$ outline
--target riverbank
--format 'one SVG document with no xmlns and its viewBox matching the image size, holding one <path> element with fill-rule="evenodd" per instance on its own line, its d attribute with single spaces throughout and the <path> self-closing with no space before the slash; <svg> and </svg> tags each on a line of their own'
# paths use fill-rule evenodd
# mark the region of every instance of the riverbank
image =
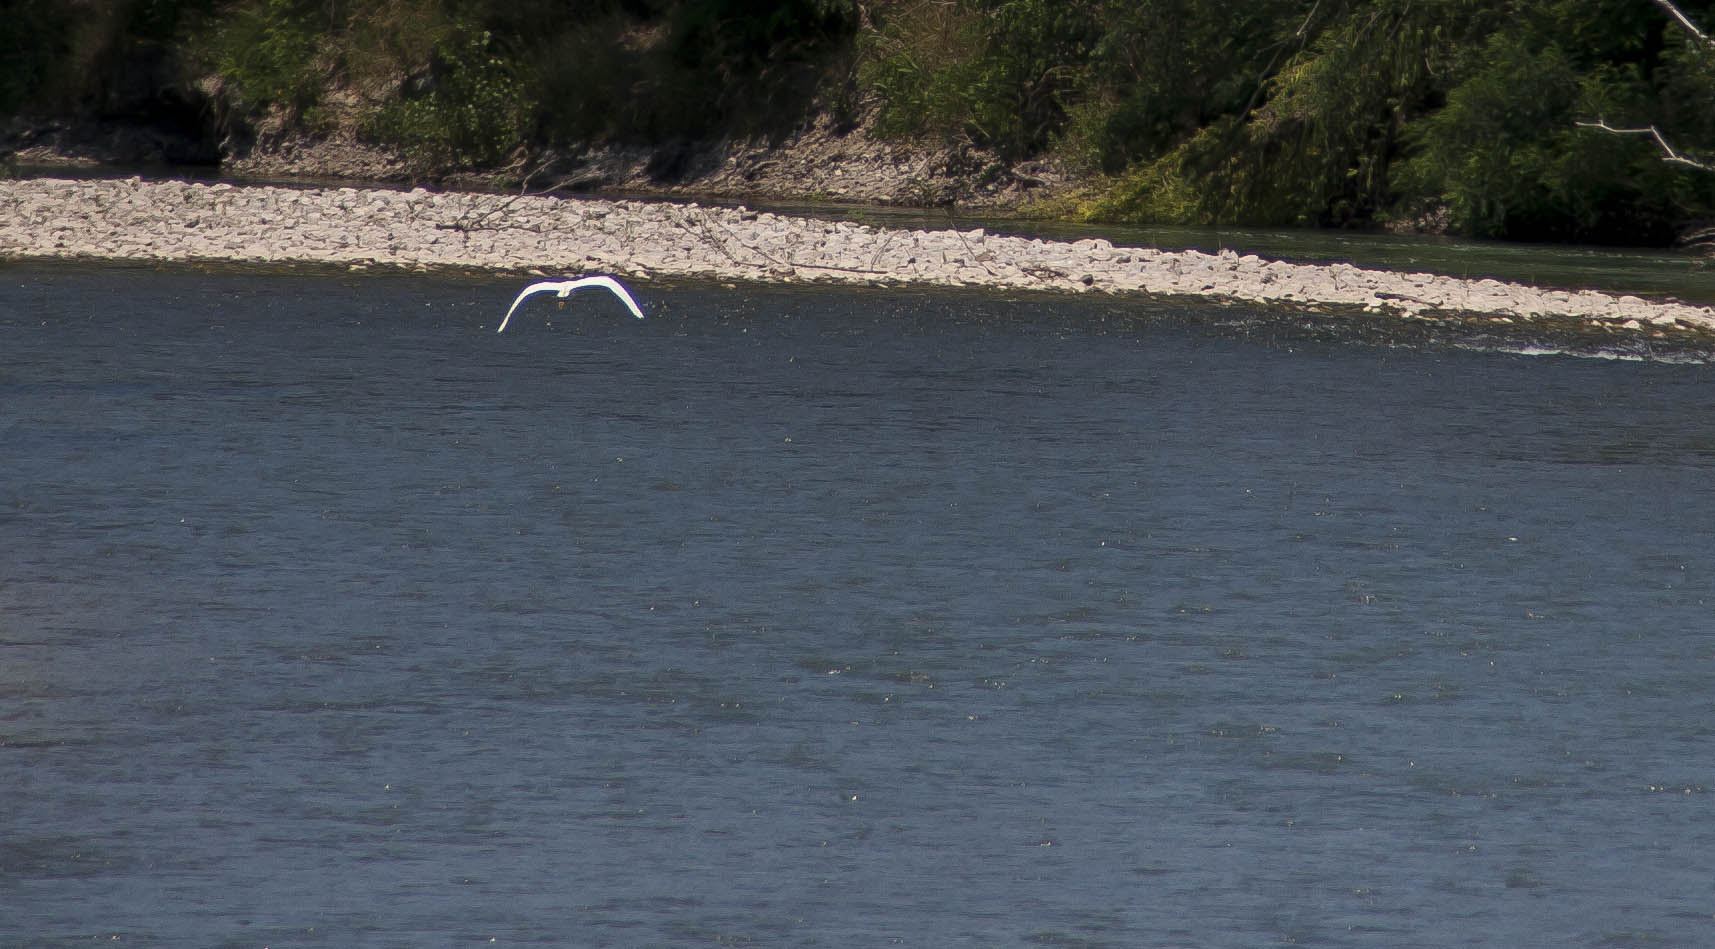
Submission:
<svg viewBox="0 0 1715 949">
<path fill-rule="evenodd" d="M 668 278 L 1112 294 L 1305 308 L 1349 308 L 1410 318 L 1460 317 L 1503 321 L 1576 321 L 1594 329 L 1630 336 L 1715 338 L 1715 309 L 1608 293 L 1540 288 L 1493 280 L 1272 261 L 1249 255 L 1117 246 L 1105 240 L 1047 241 L 968 230 L 895 229 L 693 204 L 410 190 L 252 186 L 164 181 L 35 179 L 0 181 L 0 258 L 311 264 L 418 269 L 466 269 L 528 274 L 611 273 L 633 279 Z"/>
</svg>

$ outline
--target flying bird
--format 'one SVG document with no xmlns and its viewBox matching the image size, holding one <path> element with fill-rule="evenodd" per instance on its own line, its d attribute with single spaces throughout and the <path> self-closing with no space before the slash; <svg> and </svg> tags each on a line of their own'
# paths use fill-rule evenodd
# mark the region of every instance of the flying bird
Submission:
<svg viewBox="0 0 1715 949">
<path fill-rule="evenodd" d="M 607 289 L 620 299 L 637 318 L 644 319 L 644 313 L 626 288 L 611 276 L 598 275 L 563 281 L 544 281 L 531 284 L 524 288 L 511 305 L 497 332 L 504 331 L 513 314 L 525 299 L 537 293 L 553 291 L 562 300 L 577 290 L 588 287 L 599 287 Z"/>
</svg>

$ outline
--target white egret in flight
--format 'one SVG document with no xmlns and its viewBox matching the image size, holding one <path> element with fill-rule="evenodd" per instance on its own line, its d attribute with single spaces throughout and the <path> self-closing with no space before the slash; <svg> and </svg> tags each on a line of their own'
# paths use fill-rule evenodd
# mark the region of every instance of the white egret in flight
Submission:
<svg viewBox="0 0 1715 949">
<path fill-rule="evenodd" d="M 578 289 L 589 287 L 600 287 L 609 290 L 622 301 L 637 318 L 644 319 L 644 314 L 627 289 L 611 276 L 598 275 L 563 281 L 543 281 L 528 285 L 513 302 L 497 331 L 504 331 L 513 314 L 525 299 L 536 293 L 552 291 L 562 300 Z"/>
</svg>

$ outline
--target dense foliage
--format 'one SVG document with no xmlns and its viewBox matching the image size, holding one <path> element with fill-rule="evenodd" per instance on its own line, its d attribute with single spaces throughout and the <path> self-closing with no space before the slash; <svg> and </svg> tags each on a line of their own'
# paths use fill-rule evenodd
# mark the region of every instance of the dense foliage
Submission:
<svg viewBox="0 0 1715 949">
<path fill-rule="evenodd" d="M 1685 150 L 1715 143 L 1715 52 L 1695 43 L 1649 0 L 1086 0 L 901 0 L 879 27 L 861 75 L 882 95 L 884 130 L 961 137 L 1018 155 L 1052 146 L 1108 180 L 1082 213 L 1109 220 L 1341 226 L 1423 219 L 1467 234 L 1528 239 L 1659 242 L 1715 210 L 1715 175 L 1663 163 L 1652 140 L 1612 135 L 1575 124 L 1600 118 L 1625 127 L 1659 126 Z M 1715 19 L 1715 3 L 1682 3 L 1695 20 Z"/>
<path fill-rule="evenodd" d="M 1343 226 L 1424 219 L 1466 234 L 1528 239 L 1658 242 L 1715 214 L 1715 174 L 1665 162 L 1648 136 L 1621 136 L 1577 124 L 1602 119 L 1617 127 L 1657 127 L 1687 154 L 1715 146 L 1715 51 L 1695 41 L 1651 0 L 773 0 L 0 0 L 0 113 L 109 114 L 139 80 L 188 92 L 215 76 L 228 116 L 272 115 L 313 130 L 335 89 L 379 90 L 363 130 L 438 166 L 501 165 L 537 148 L 603 141 L 669 145 L 722 136 L 768 136 L 793 128 L 818 109 L 849 123 L 869 113 L 879 134 L 985 148 L 1015 160 L 1056 153 L 1097 183 L 1075 213 L 1108 220 Z M 1679 4 L 1696 21 L 1715 25 L 1715 0 Z"/>
</svg>

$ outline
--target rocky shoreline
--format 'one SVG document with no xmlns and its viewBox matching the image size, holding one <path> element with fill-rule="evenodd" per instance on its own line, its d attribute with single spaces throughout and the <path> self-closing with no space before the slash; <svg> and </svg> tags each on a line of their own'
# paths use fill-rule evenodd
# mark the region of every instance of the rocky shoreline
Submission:
<svg viewBox="0 0 1715 949">
<path fill-rule="evenodd" d="M 1105 240 L 1049 241 L 963 230 L 895 229 L 693 204 L 410 190 L 253 186 L 168 180 L 36 178 L 0 181 L 0 258 L 301 264 L 555 274 L 606 272 L 633 279 L 672 278 L 907 287 L 956 287 L 1180 298 L 1308 309 L 1346 309 L 1416 318 L 1460 317 L 1496 321 L 1566 323 L 1633 337 L 1715 338 L 1715 309 L 1597 292 L 1553 290 L 1497 281 L 1266 260 L 1250 255 L 1116 246 Z"/>
</svg>

